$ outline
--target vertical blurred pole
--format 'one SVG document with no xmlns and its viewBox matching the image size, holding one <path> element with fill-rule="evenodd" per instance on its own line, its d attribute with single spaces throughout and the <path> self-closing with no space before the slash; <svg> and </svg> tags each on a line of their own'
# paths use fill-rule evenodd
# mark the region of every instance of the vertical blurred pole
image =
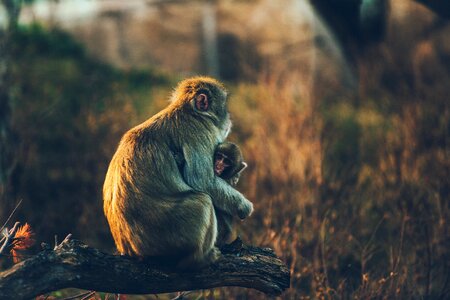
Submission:
<svg viewBox="0 0 450 300">
<path fill-rule="evenodd" d="M 120 57 L 120 62 L 123 67 L 128 68 L 130 67 L 130 62 L 131 58 L 130 56 L 130 52 L 127 45 L 127 38 L 128 34 L 126 25 L 127 25 L 127 11 L 119 11 L 113 15 L 117 30 L 118 38 L 118 50 Z"/>
<path fill-rule="evenodd" d="M 220 75 L 220 70 L 218 54 L 217 22 L 217 6 L 216 1 L 212 0 L 207 0 L 203 2 L 202 13 L 202 19 L 203 41 L 203 50 L 205 55 L 205 59 L 207 70 L 208 75 L 218 78 Z"/>
<path fill-rule="evenodd" d="M 0 24 L 0 222 L 4 221 L 12 208 L 12 203 L 10 187 L 10 176 L 15 165 L 13 144 L 13 137 L 11 123 L 11 99 L 10 88 L 11 84 L 10 79 L 11 57 L 10 46 L 11 39 L 16 29 L 22 0 L 1 0 L 7 16 L 7 20 L 6 24 Z"/>
<path fill-rule="evenodd" d="M 319 102 L 317 95 L 318 94 L 316 89 L 318 86 L 316 85 L 318 74 L 318 47 L 315 45 L 315 41 L 318 30 L 318 21 L 314 13 L 314 11 L 309 2 L 306 2 L 311 12 L 308 16 L 309 18 L 309 23 L 311 24 L 312 38 L 312 53 L 310 63 L 309 93 L 310 108 L 311 106 L 312 112 L 316 112 Z M 314 113 L 311 115 L 314 117 L 318 114 Z M 295 0 L 299 2 L 303 0 Z"/>
</svg>

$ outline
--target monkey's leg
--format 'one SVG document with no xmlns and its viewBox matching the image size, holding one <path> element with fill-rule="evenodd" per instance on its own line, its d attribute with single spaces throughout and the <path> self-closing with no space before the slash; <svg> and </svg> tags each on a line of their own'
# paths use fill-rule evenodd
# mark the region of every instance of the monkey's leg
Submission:
<svg viewBox="0 0 450 300">
<path fill-rule="evenodd" d="M 215 210 L 217 221 L 218 230 L 218 234 L 216 244 L 219 248 L 222 246 L 231 242 L 231 240 L 233 232 L 232 225 L 233 227 L 233 216 L 223 211 L 216 208 Z"/>
<path fill-rule="evenodd" d="M 187 249 L 193 249 L 180 262 L 178 266 L 183 269 L 197 269 L 208 265 L 216 260 L 220 254 L 220 251 L 215 246 L 217 238 L 217 221 L 213 204 L 209 195 L 204 193 L 197 193 L 190 196 L 190 200 L 185 200 L 182 208 L 185 213 L 185 217 L 192 217 L 191 224 L 192 228 L 182 228 L 187 234 L 182 233 L 180 238 L 184 238 Z M 199 234 L 191 234 L 193 233 L 201 233 Z"/>
</svg>

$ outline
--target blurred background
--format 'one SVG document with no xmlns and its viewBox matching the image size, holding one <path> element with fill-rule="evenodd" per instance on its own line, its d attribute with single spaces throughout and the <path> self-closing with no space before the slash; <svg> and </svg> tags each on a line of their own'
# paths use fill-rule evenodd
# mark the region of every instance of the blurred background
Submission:
<svg viewBox="0 0 450 300">
<path fill-rule="evenodd" d="M 231 93 L 230 109 L 234 125 L 230 140 L 240 145 L 249 167 L 242 176 L 238 188 L 256 205 L 253 216 L 240 224 L 238 231 L 246 243 L 273 248 L 291 269 L 291 287 L 281 299 L 448 299 L 450 295 L 449 173 L 450 85 L 450 0 L 219 0 L 213 1 L 167 0 L 47 0 L 1 0 L 0 11 L 0 219 L 2 224 L 19 200 L 23 200 L 13 219 L 31 224 L 38 242 L 53 243 L 55 234 L 61 239 L 69 233 L 90 245 L 111 253 L 116 251 L 102 210 L 101 190 L 107 167 L 123 133 L 166 106 L 169 94 L 178 81 L 190 75 L 205 74 L 222 79 Z M 220 288 L 192 294 L 188 297 L 264 299 L 264 295 L 252 290 L 233 288 Z"/>
</svg>

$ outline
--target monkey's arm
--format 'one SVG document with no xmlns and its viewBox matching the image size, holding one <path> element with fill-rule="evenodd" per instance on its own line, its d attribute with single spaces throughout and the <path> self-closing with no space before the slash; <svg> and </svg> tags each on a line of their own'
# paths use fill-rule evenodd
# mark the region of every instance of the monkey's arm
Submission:
<svg viewBox="0 0 450 300">
<path fill-rule="evenodd" d="M 242 219 L 248 216 L 253 212 L 253 204 L 248 200 L 239 192 L 230 185 L 224 180 L 214 174 L 212 154 L 210 157 L 201 155 L 202 151 L 200 151 L 186 147 L 183 151 L 186 163 L 183 172 L 183 176 L 187 184 L 196 190 L 207 193 L 211 196 L 214 206 L 232 215 L 237 215 Z"/>
</svg>

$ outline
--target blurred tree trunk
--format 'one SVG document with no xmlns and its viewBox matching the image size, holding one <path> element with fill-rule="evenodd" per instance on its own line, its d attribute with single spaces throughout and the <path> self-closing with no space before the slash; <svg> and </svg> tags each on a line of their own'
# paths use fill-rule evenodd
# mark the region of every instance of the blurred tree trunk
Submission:
<svg viewBox="0 0 450 300">
<path fill-rule="evenodd" d="M 324 22 L 331 31 L 336 40 L 351 74 L 355 81 L 346 92 L 351 94 L 355 105 L 359 105 L 360 101 L 367 94 L 365 82 L 360 79 L 365 78 L 367 72 L 365 63 L 378 51 L 377 45 L 385 39 L 388 20 L 389 8 L 389 0 L 309 0 L 316 13 L 322 18 Z"/>
<path fill-rule="evenodd" d="M 10 186 L 10 177 L 15 165 L 13 144 L 14 142 L 11 123 L 11 95 L 10 90 L 11 84 L 10 80 L 11 60 L 11 48 L 10 44 L 12 36 L 16 30 L 22 0 L 1 0 L 7 14 L 7 22 L 3 28 L 0 28 L 0 222 L 5 220 L 12 207 L 11 191 Z"/>
<path fill-rule="evenodd" d="M 218 78 L 220 73 L 218 50 L 217 25 L 217 10 L 215 1 L 205 1 L 203 5 L 202 12 L 203 47 L 205 57 L 205 61 L 208 75 Z"/>
<path fill-rule="evenodd" d="M 450 1 L 446 0 L 416 0 L 414 1 L 418 2 L 427 7 L 442 18 L 447 20 L 450 19 Z"/>
<path fill-rule="evenodd" d="M 327 25 L 333 32 L 340 44 L 346 57 L 350 63 L 356 64 L 357 58 L 365 48 L 365 47 L 384 39 L 388 14 L 389 10 L 389 0 L 349 0 L 345 1 L 337 0 L 309 0 L 314 9 L 323 19 Z"/>
</svg>

